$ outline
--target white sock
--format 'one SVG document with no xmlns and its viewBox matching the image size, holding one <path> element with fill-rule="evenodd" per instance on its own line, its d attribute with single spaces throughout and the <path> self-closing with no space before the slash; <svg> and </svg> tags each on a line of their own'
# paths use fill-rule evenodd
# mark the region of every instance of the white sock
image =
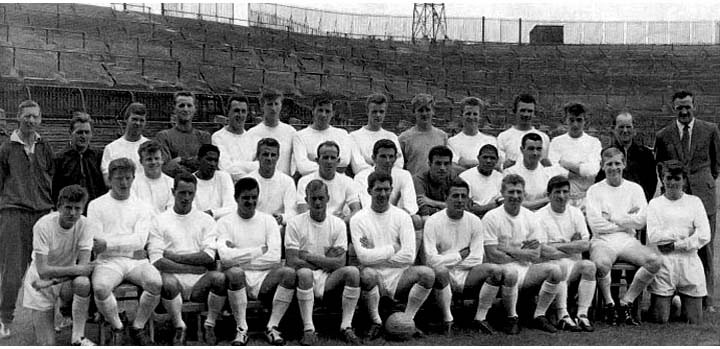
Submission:
<svg viewBox="0 0 720 349">
<path fill-rule="evenodd" d="M 518 315 L 516 310 L 516 306 L 518 297 L 518 285 L 510 287 L 506 286 L 501 286 L 501 292 L 503 300 L 503 304 L 505 308 L 507 316 L 510 317 L 517 317 Z"/>
<path fill-rule="evenodd" d="M 625 294 L 620 302 L 622 304 L 629 304 L 633 302 L 639 295 L 653 280 L 655 276 L 655 273 L 652 273 L 642 266 L 636 273 L 632 282 L 629 286 Z"/>
<path fill-rule="evenodd" d="M 605 304 L 614 304 L 614 300 L 612 299 L 611 290 L 611 273 L 609 272 L 603 277 L 597 277 L 597 285 L 599 288 L 605 301 Z"/>
<path fill-rule="evenodd" d="M 72 328 L 71 343 L 75 343 L 80 341 L 84 336 L 85 329 L 85 325 L 87 320 L 90 301 L 90 297 L 83 297 L 75 294 L 73 297 L 72 306 Z"/>
<path fill-rule="evenodd" d="M 182 306 L 183 302 L 181 293 L 172 299 L 168 299 L 162 298 L 161 300 L 164 307 L 166 309 L 172 320 L 175 328 L 186 328 L 186 325 L 182 319 Z"/>
<path fill-rule="evenodd" d="M 236 322 L 238 328 L 245 330 L 249 329 L 248 328 L 246 317 L 246 312 L 248 300 L 247 299 L 246 289 L 244 287 L 239 290 L 228 290 L 228 297 L 231 309 L 235 318 Z"/>
<path fill-rule="evenodd" d="M 272 301 L 272 309 L 270 318 L 267 325 L 267 328 L 277 327 L 282 318 L 289 307 L 293 297 L 294 291 L 293 289 L 289 289 L 279 285 L 277 288 Z"/>
<path fill-rule="evenodd" d="M 567 311 L 567 303 L 568 289 L 567 291 L 568 286 L 566 281 L 563 281 L 557 284 L 557 292 L 555 297 L 554 302 L 556 308 L 558 319 L 561 319 L 566 316 L 569 316 L 569 313 Z"/>
<path fill-rule="evenodd" d="M 96 304 L 98 309 L 103 316 L 106 321 L 115 329 L 122 329 L 123 327 L 122 323 L 119 317 L 117 306 L 117 302 L 112 292 L 109 297 L 104 300 L 101 300 L 95 297 Z"/>
<path fill-rule="evenodd" d="M 406 307 L 404 313 L 408 316 L 413 319 L 429 295 L 432 289 L 423 287 L 419 284 L 414 284 L 409 293 Z"/>
<path fill-rule="evenodd" d="M 450 285 L 447 286 L 439 290 L 435 289 L 435 295 L 443 313 L 443 320 L 446 322 L 454 320 L 451 310 L 452 298 L 452 293 Z"/>
<path fill-rule="evenodd" d="M 379 302 L 380 298 L 379 289 L 377 285 L 370 290 L 361 292 L 370 317 L 373 322 L 377 324 L 383 324 L 379 314 Z"/>
<path fill-rule="evenodd" d="M 296 296 L 298 300 L 298 304 L 301 316 L 302 322 L 303 320 L 304 331 L 314 331 L 315 329 L 313 321 L 314 294 L 313 288 L 311 288 L 306 290 L 298 288 L 296 290 Z"/>
<path fill-rule="evenodd" d="M 581 279 L 579 283 L 578 290 L 578 308 L 577 315 L 588 315 L 588 310 L 592 302 L 595 293 L 596 285 L 596 281 Z"/>
<path fill-rule="evenodd" d="M 132 326 L 138 329 L 144 328 L 145 325 L 151 316 L 154 310 L 160 302 L 160 295 L 153 295 L 146 291 L 144 291 L 141 295 L 138 306 L 135 319 Z"/>
<path fill-rule="evenodd" d="M 206 320 L 205 325 L 213 327 L 215 326 L 216 320 L 222 310 L 225 303 L 227 297 L 220 296 L 212 292 L 210 292 L 208 296 L 208 311 Z"/>
<path fill-rule="evenodd" d="M 535 312 L 534 317 L 545 315 L 546 312 L 556 295 L 558 290 L 559 284 L 553 284 L 545 280 L 542 285 L 538 296 L 538 300 Z"/>
<path fill-rule="evenodd" d="M 486 320 L 487 313 L 491 307 L 500 287 L 484 283 L 480 290 L 478 297 L 478 304 L 474 320 Z"/>
<path fill-rule="evenodd" d="M 342 299 L 341 303 L 342 309 L 342 313 L 340 329 L 351 328 L 355 310 L 357 305 L 360 294 L 360 287 L 353 287 L 345 286 L 342 295 Z"/>
</svg>

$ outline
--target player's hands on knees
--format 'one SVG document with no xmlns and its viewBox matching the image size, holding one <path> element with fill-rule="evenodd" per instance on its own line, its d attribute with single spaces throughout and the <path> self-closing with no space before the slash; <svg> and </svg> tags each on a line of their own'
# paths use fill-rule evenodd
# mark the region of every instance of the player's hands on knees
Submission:
<svg viewBox="0 0 720 349">
<path fill-rule="evenodd" d="M 93 241 L 93 247 L 92 251 L 95 255 L 99 254 L 103 252 L 107 249 L 107 244 L 105 240 L 104 239 L 94 238 Z"/>
<path fill-rule="evenodd" d="M 464 259 L 468 256 L 470 252 L 469 247 L 465 247 L 459 251 L 459 253 L 462 259 Z"/>
</svg>

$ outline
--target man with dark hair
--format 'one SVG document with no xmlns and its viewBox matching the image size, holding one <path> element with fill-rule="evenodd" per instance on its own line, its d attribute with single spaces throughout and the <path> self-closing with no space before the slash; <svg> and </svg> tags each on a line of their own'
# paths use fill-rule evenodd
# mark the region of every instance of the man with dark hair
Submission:
<svg viewBox="0 0 720 349">
<path fill-rule="evenodd" d="M 197 156 L 200 146 L 204 144 L 211 144 L 211 136 L 208 132 L 194 128 L 192 123 L 193 119 L 196 114 L 196 102 L 195 95 L 190 92 L 177 92 L 174 96 L 174 117 L 175 123 L 173 127 L 169 129 L 163 130 L 157 133 L 155 138 L 163 147 L 167 160 L 163 166 L 163 170 L 168 176 L 172 177 L 181 170 L 185 170 L 191 172 L 195 172 L 199 166 L 199 162 Z"/>
<path fill-rule="evenodd" d="M 372 152 L 372 161 L 375 167 L 366 169 L 355 175 L 354 180 L 357 185 L 361 188 L 366 188 L 369 175 L 374 172 L 380 172 L 390 174 L 393 179 L 393 190 L 390 196 L 390 200 L 391 204 L 403 209 L 413 217 L 418 212 L 417 200 L 412 175 L 407 171 L 395 166 L 398 149 L 393 141 L 389 139 L 380 139 L 374 144 Z M 369 194 L 361 191 L 360 198 L 363 207 L 369 207 L 371 203 L 371 198 Z"/>
<path fill-rule="evenodd" d="M 415 125 L 409 129 L 401 133 L 398 138 L 401 150 L 405 159 L 405 164 L 404 168 L 414 175 L 420 174 L 428 168 L 426 160 L 427 155 L 431 148 L 441 145 L 443 146 L 447 145 L 448 137 L 445 132 L 433 126 L 432 121 L 435 114 L 435 102 L 433 96 L 426 94 L 416 94 L 411 101 L 412 108 L 415 118 Z"/>
<path fill-rule="evenodd" d="M 60 190 L 65 187 L 72 184 L 78 184 L 85 188 L 88 192 L 89 198 L 86 203 L 104 194 L 107 190 L 101 169 L 102 152 L 89 145 L 93 136 L 92 129 L 92 121 L 89 115 L 83 112 L 75 112 L 70 122 L 70 142 L 69 146 L 56 155 L 55 162 L 56 171 L 53 177 L 52 189 L 54 202 L 56 202 Z"/>
<path fill-rule="evenodd" d="M 548 182 L 554 175 L 558 174 L 567 175 L 568 171 L 558 166 L 551 166 L 547 167 L 540 165 L 540 158 L 544 145 L 541 136 L 535 133 L 529 133 L 522 137 L 521 145 L 521 149 L 523 156 L 522 162 L 514 165 L 505 170 L 505 174 L 519 174 L 525 181 L 525 193 L 526 197 L 523 201 L 523 206 L 533 211 L 537 210 L 544 206 L 549 202 L 547 190 L 546 190 Z"/>
<path fill-rule="evenodd" d="M 418 213 L 425 221 L 431 215 L 445 208 L 445 204 L 450 184 L 456 175 L 452 169 L 452 152 L 447 146 L 441 145 L 431 148 L 428 154 L 428 160 L 429 168 L 422 172 L 413 176 L 413 180 L 416 194 L 417 195 Z"/>
<path fill-rule="evenodd" d="M 478 167 L 464 170 L 459 176 L 470 186 L 469 203 L 469 211 L 481 218 L 489 211 L 501 205 L 502 201 L 502 196 L 500 191 L 503 175 L 496 169 L 498 162 L 498 151 L 496 147 L 491 144 L 486 144 L 480 148 L 477 156 L 478 160 Z"/>
<path fill-rule="evenodd" d="M 245 131 L 244 127 L 249 111 L 249 102 L 246 96 L 232 96 L 227 103 L 227 112 L 228 124 L 224 127 L 212 134 L 211 140 L 213 145 L 217 146 L 220 151 L 220 156 L 218 168 L 230 174 L 234 183 L 240 178 L 258 168 L 258 163 L 255 159 L 255 149 L 258 139 Z"/>
<path fill-rule="evenodd" d="M 217 243 L 218 253 L 228 285 L 228 298 L 237 326 L 236 336 L 231 345 L 246 345 L 248 341 L 246 313 L 248 298 L 260 300 L 271 312 L 264 334 L 269 344 L 282 345 L 286 343 L 277 327 L 292 301 L 296 286 L 296 273 L 291 267 L 281 266 L 281 236 L 276 220 L 268 214 L 256 211 L 256 207 L 259 190 L 257 181 L 252 178 L 244 177 L 235 184 L 234 197 L 237 203 L 237 210 L 220 219 L 217 223 L 218 238 Z"/>
<path fill-rule="evenodd" d="M 151 206 L 155 214 L 160 214 L 173 206 L 174 201 L 172 193 L 173 183 L 173 179 L 162 172 L 163 158 L 161 145 L 156 140 L 150 140 L 142 144 L 138 149 L 138 153 L 142 167 L 141 174 L 136 176 L 131 189 L 131 195 Z"/>
<path fill-rule="evenodd" d="M 263 112 L 263 121 L 252 128 L 248 131 L 248 135 L 253 135 L 256 139 L 271 138 L 277 140 L 280 145 L 280 152 L 278 160 L 277 169 L 282 172 L 290 176 L 295 172 L 295 168 L 291 168 L 293 149 L 293 138 L 296 132 L 295 128 L 287 124 L 280 121 L 280 113 L 282 108 L 283 96 L 280 92 L 274 89 L 270 89 L 263 91 L 260 99 Z"/>
<path fill-rule="evenodd" d="M 513 105 L 513 113 L 515 113 L 515 124 L 510 128 L 500 133 L 497 138 L 498 144 L 498 150 L 500 154 L 505 154 L 505 161 L 501 168 L 507 168 L 517 163 L 522 161 L 521 144 L 521 140 L 524 135 L 531 132 L 539 134 L 542 138 L 543 144 L 549 144 L 550 140 L 546 133 L 538 130 L 531 124 L 536 115 L 537 105 L 536 99 L 532 95 L 526 94 L 521 94 L 515 97 Z M 547 159 L 549 150 L 545 149 L 541 157 L 543 166 L 549 166 L 550 162 Z"/>
<path fill-rule="evenodd" d="M 203 144 L 198 151 L 198 156 L 199 164 L 197 172 L 194 173 L 197 179 L 197 189 L 195 199 L 195 207 L 199 210 L 208 214 L 216 220 L 231 213 L 236 210 L 236 203 L 232 196 L 233 190 L 233 182 L 230 175 L 226 172 L 217 169 L 220 152 L 218 148 L 211 144 Z"/>
<path fill-rule="evenodd" d="M 373 93 L 366 99 L 366 104 L 368 120 L 367 124 L 361 128 L 350 133 L 357 146 L 359 152 L 367 164 L 371 166 L 375 164 L 372 158 L 373 154 L 373 148 L 377 141 L 384 139 L 388 139 L 394 143 L 398 152 L 394 166 L 402 170 L 404 163 L 403 153 L 399 151 L 400 145 L 397 135 L 387 130 L 382 127 L 388 107 L 388 99 L 384 94 L 378 93 Z"/>
<path fill-rule="evenodd" d="M 36 131 L 42 120 L 41 108 L 35 101 L 27 100 L 19 104 L 17 116 L 18 127 L 11 135 L 10 140 L 0 146 L 0 242 L 0 262 L 2 299 L 0 305 L 0 339 L 11 335 L 9 326 L 12 321 L 18 292 L 26 269 L 31 260 L 32 246 L 32 231 L 34 224 L 54 206 L 51 190 L 52 179 L 56 170 L 52 148 Z"/>
<path fill-rule="evenodd" d="M 671 159 L 678 160 L 687 168 L 688 174 L 687 181 L 688 193 L 699 197 L 702 201 L 706 211 L 711 231 L 710 241 L 698 251 L 705 273 L 708 294 L 703 301 L 704 311 L 715 312 L 714 287 L 713 243 L 716 229 L 716 219 L 717 203 L 715 183 L 720 171 L 720 132 L 715 124 L 698 119 L 694 115 L 695 107 L 693 94 L 687 91 L 678 91 L 672 97 L 673 108 L 677 113 L 676 120 L 659 131 L 656 136 L 655 149 L 655 159 L 658 164 Z"/>
<path fill-rule="evenodd" d="M 462 107 L 460 116 L 462 128 L 461 132 L 452 137 L 448 141 L 448 147 L 453 151 L 453 162 L 463 168 L 468 169 L 478 166 L 477 155 L 481 147 L 487 144 L 491 144 L 497 147 L 498 145 L 496 137 L 481 132 L 482 122 L 481 112 L 488 105 L 484 101 L 476 97 L 467 97 L 462 99 L 460 103 Z M 504 163 L 504 154 L 500 154 L 499 164 Z"/>
<path fill-rule="evenodd" d="M 138 152 L 138 148 L 149 139 L 142 135 L 146 125 L 147 119 L 147 112 L 146 107 L 143 103 L 132 102 L 125 110 L 123 116 L 125 123 L 125 128 L 123 136 L 106 145 L 103 152 L 101 167 L 106 184 L 109 188 L 108 171 L 109 163 L 113 160 L 124 157 L 130 159 L 135 164 L 137 172 L 136 177 L 142 174 L 142 168 Z"/>
<path fill-rule="evenodd" d="M 257 152 L 256 157 L 259 164 L 259 169 L 251 172 L 245 176 L 253 178 L 258 182 L 260 193 L 257 204 L 257 210 L 272 215 L 280 225 L 285 226 L 289 219 L 297 214 L 296 207 L 297 200 L 295 183 L 291 177 L 284 173 L 276 170 L 276 165 L 278 161 L 280 152 L 280 145 L 274 138 L 264 138 L 258 141 L 256 148 Z"/>
</svg>

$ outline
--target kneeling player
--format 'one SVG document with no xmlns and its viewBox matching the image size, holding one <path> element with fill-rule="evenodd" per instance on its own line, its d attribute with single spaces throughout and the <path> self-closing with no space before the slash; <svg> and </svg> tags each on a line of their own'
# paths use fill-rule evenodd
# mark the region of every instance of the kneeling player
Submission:
<svg viewBox="0 0 720 349">
<path fill-rule="evenodd" d="M 285 341 L 277 327 L 291 303 L 296 285 L 296 274 L 292 268 L 280 266 L 281 257 L 281 238 L 278 224 L 273 216 L 256 210 L 259 188 L 256 180 L 249 177 L 239 179 L 235 186 L 234 197 L 237 203 L 237 211 L 229 214 L 218 221 L 217 226 L 218 235 L 217 246 L 228 285 L 228 299 L 237 324 L 237 333 L 232 345 L 246 345 L 248 340 L 246 314 L 248 297 L 261 300 L 265 306 L 271 305 L 271 315 L 266 327 L 265 336 L 269 343 L 275 345 L 283 345 Z"/>
<path fill-rule="evenodd" d="M 446 334 L 451 334 L 453 317 L 451 313 L 451 300 L 453 292 L 461 294 L 465 298 L 478 298 L 478 303 L 473 325 L 482 332 L 490 335 L 493 331 L 486 320 L 486 316 L 501 286 L 516 288 L 517 276 L 514 271 L 502 268 L 497 264 L 483 263 L 484 253 L 482 223 L 478 217 L 471 213 L 465 211 L 469 198 L 469 185 L 461 179 L 457 178 L 450 185 L 445 209 L 430 216 L 424 227 L 424 248 L 426 255 L 426 263 L 433 268 L 436 277 L 435 282 L 436 297 L 443 309 Z M 513 301 L 506 298 L 505 302 Z"/>
<path fill-rule="evenodd" d="M 683 193 L 683 189 L 687 176 L 684 168 L 678 160 L 671 160 L 663 163 L 662 178 L 665 189 L 664 195 L 651 200 L 647 209 L 647 229 L 648 245 L 657 247 L 662 256 L 661 267 L 649 289 L 651 293 L 651 312 L 656 322 L 666 323 L 669 319 L 671 300 L 676 291 L 680 294 L 682 302 L 682 312 L 687 322 L 695 324 L 703 322 L 702 299 L 707 293 L 702 263 L 696 251 L 710 241 L 710 228 L 705 210 L 701 200 L 696 196 Z"/>
<path fill-rule="evenodd" d="M 596 283 L 596 268 L 592 261 L 582 259 L 581 253 L 590 250 L 589 235 L 583 214 L 578 208 L 568 204 L 570 196 L 570 184 L 568 178 L 564 176 L 554 176 L 547 182 L 547 193 L 550 203 L 536 212 L 536 216 L 547 237 L 548 244 L 542 250 L 543 258 L 553 260 L 562 267 L 566 278 L 560 285 L 555 301 L 560 329 L 572 331 L 584 331 L 591 332 L 595 330 L 588 317 L 588 311 L 595 293 Z M 578 281 L 578 304 L 577 317 L 573 321 L 567 310 L 568 285 Z"/>
<path fill-rule="evenodd" d="M 149 261 L 145 249 L 152 223 L 152 207 L 130 195 L 131 186 L 134 179 L 135 167 L 132 161 L 126 158 L 120 158 L 110 162 L 109 167 L 110 192 L 90 202 L 88 208 L 88 218 L 97 222 L 101 226 L 95 233 L 95 250 L 97 262 L 92 275 L 92 283 L 95 301 L 99 311 L 113 328 L 112 345 L 121 345 L 123 333 L 123 325 L 119 317 L 116 299 L 113 294 L 113 290 L 124 281 L 128 281 L 142 288 L 143 292 L 140 298 L 135 319 L 130 329 L 130 334 L 134 345 L 147 345 L 148 343 L 144 328 L 154 309 L 159 304 L 162 281 L 160 273 Z"/>
<path fill-rule="evenodd" d="M 371 206 L 363 209 L 351 218 L 350 223 L 352 241 L 361 267 L 361 284 L 364 299 L 373 322 L 369 329 L 367 336 L 371 339 L 379 337 L 382 326 L 382 321 L 379 315 L 380 288 L 386 296 L 400 301 L 407 300 L 405 314 L 412 320 L 429 295 L 435 280 L 433 270 L 426 266 L 412 266 L 416 256 L 415 237 L 412 220 L 405 211 L 389 204 L 389 198 L 392 191 L 392 178 L 389 174 L 374 172 L 368 176 L 368 191 L 371 196 Z"/>
<path fill-rule="evenodd" d="M 348 343 L 356 345 L 360 343 L 352 328 L 352 320 L 360 293 L 359 283 L 360 279 L 358 268 L 351 266 L 345 266 L 347 245 L 347 235 L 345 221 L 333 215 L 327 215 L 327 204 L 329 200 L 328 188 L 324 182 L 316 179 L 309 182 L 306 188 L 306 199 L 309 211 L 294 217 L 288 222 L 285 240 L 287 265 L 296 269 L 298 281 L 296 292 L 301 315 L 304 323 L 304 334 L 301 345 L 313 345 L 317 341 L 312 315 L 315 298 L 322 299 L 326 302 L 341 303 L 342 315 L 340 330 L 344 340 Z"/>
<path fill-rule="evenodd" d="M 605 312 L 608 322 L 615 325 L 621 322 L 636 326 L 640 323 L 631 315 L 631 304 L 652 281 L 661 266 L 661 258 L 651 249 L 643 245 L 636 237 L 636 229 L 642 228 L 646 222 L 646 210 L 647 204 L 643 190 L 638 184 L 623 179 L 622 175 L 625 167 L 624 154 L 616 148 L 608 148 L 602 152 L 603 170 L 606 175 L 606 179 L 591 186 L 587 192 L 586 202 L 587 222 L 593 233 L 590 250 L 591 260 L 596 264 L 598 285 L 606 304 Z M 617 307 L 611 296 L 610 286 L 611 280 L 610 269 L 618 259 L 640 267 Z"/>
<path fill-rule="evenodd" d="M 214 269 L 216 252 L 215 245 L 216 235 L 214 218 L 197 209 L 193 209 L 193 201 L 196 190 L 197 178 L 188 172 L 182 171 L 176 175 L 172 191 L 174 198 L 174 206 L 156 217 L 150 236 L 148 249 L 150 262 L 162 273 L 163 284 L 161 293 L 163 305 L 172 318 L 176 331 L 172 345 L 185 345 L 186 326 L 182 319 L 182 307 L 183 299 L 188 299 L 194 302 L 203 303 L 207 301 L 208 313 L 204 326 L 206 343 L 212 345 L 217 343 L 214 331 L 215 322 L 225 302 L 226 295 L 224 274 L 215 270 L 208 271 L 208 267 Z"/>
<path fill-rule="evenodd" d="M 552 263 L 541 263 L 541 244 L 545 243 L 546 239 L 533 212 L 522 206 L 525 182 L 521 176 L 512 174 L 503 178 L 501 188 L 504 201 L 502 206 L 488 212 L 483 219 L 485 252 L 491 263 L 502 264 L 504 268 L 516 271 L 518 275 L 517 287 L 503 287 L 503 292 L 511 293 L 506 297 L 516 302 L 518 290 L 534 287 L 541 285 L 535 312 L 533 316 L 533 324 L 536 328 L 553 333 L 558 330 L 550 323 L 545 314 L 553 301 L 564 278 L 563 272 L 559 265 Z M 515 334 L 519 333 L 518 319 L 516 305 L 512 301 L 505 304 L 508 317 L 506 332 L 510 334 Z"/>
<path fill-rule="evenodd" d="M 89 277 L 93 270 L 93 264 L 89 263 L 91 250 L 93 246 L 92 234 L 95 227 L 89 220 L 82 215 L 88 196 L 87 190 L 78 185 L 70 185 L 60 191 L 57 204 L 58 211 L 50 213 L 41 218 L 33 227 L 33 252 L 31 264 L 27 271 L 23 285 L 23 307 L 31 310 L 33 326 L 37 345 L 55 345 L 54 316 L 55 305 L 58 297 L 65 303 L 72 302 L 72 315 L 73 319 L 71 345 L 94 346 L 92 342 L 83 335 L 88 312 L 91 288 Z"/>
</svg>

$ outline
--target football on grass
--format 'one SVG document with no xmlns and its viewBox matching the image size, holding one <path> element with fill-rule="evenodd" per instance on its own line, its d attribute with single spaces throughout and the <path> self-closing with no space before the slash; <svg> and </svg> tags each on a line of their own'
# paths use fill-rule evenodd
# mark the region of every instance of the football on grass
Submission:
<svg viewBox="0 0 720 349">
<path fill-rule="evenodd" d="M 406 340 L 412 337 L 415 331 L 415 324 L 412 318 L 401 312 L 397 312 L 392 314 L 386 319 L 385 324 L 385 330 L 388 335 L 389 339 L 402 340 Z"/>
</svg>

